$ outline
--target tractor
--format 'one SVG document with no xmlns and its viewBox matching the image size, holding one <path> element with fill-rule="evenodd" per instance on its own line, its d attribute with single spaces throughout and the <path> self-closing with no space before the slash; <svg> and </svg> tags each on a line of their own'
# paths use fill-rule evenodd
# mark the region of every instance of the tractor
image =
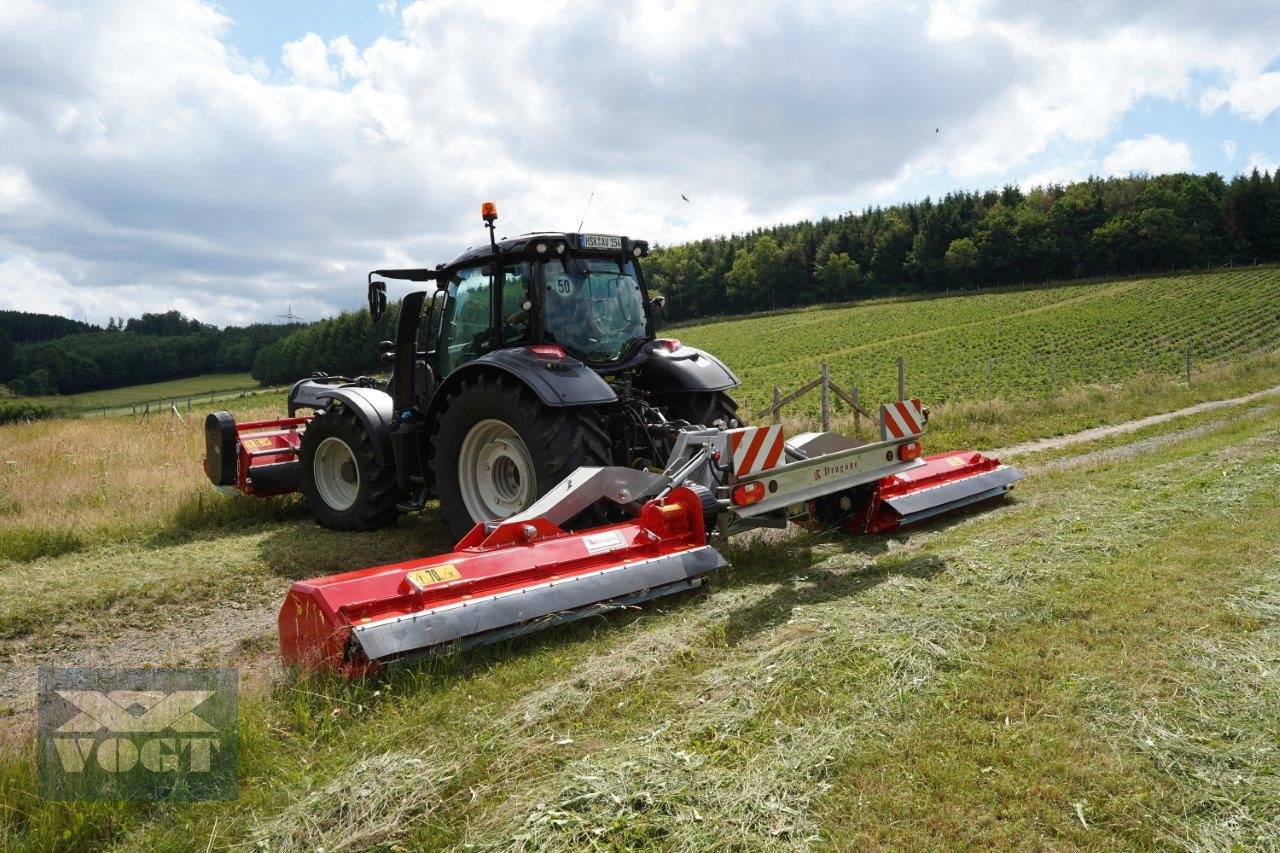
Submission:
<svg viewBox="0 0 1280 853">
<path fill-rule="evenodd" d="M 877 535 L 1006 495 L 1024 473 L 976 450 L 921 456 L 928 409 L 912 398 L 880 405 L 878 441 L 823 431 L 786 437 L 780 425 L 745 426 L 729 393 L 740 380 L 715 356 L 655 333 L 661 299 L 650 295 L 638 262 L 650 251 L 646 242 L 612 235 L 547 232 L 497 240 L 495 206 L 483 204 L 489 242 L 433 269 L 374 270 L 367 279 L 369 308 L 376 319 L 387 309 L 387 281 L 427 282 L 435 289 L 410 292 L 402 298 L 394 340 L 380 345 L 391 379 L 314 376 L 292 386 L 286 418 L 238 424 L 228 412 L 214 412 L 206 419 L 206 473 L 218 489 L 260 496 L 302 491 L 320 525 L 338 530 L 366 530 L 387 524 L 435 497 L 456 547 L 450 552 L 293 583 L 277 618 L 282 660 L 292 666 L 356 677 L 701 587 L 726 561 L 719 549 L 730 536 L 755 528 L 799 526 Z"/>
<path fill-rule="evenodd" d="M 639 262 L 649 251 L 648 242 L 612 235 L 546 232 L 499 240 L 496 236 L 497 207 L 487 202 L 481 209 L 489 240 L 432 269 L 379 269 L 368 274 L 368 301 L 375 322 L 387 308 L 387 280 L 432 283 L 434 289 L 409 292 L 401 303 L 394 341 L 381 343 L 382 360 L 390 363 L 390 380 L 385 386 L 367 377 L 315 377 L 295 383 L 289 397 L 290 420 L 302 409 L 314 409 L 314 417 L 283 426 L 287 434 L 261 443 L 253 464 L 242 473 L 235 467 L 237 436 L 252 425 L 237 425 L 227 411 L 207 416 L 207 470 L 214 484 L 258 495 L 301 490 L 318 524 L 336 530 L 368 530 L 392 523 L 399 513 L 418 510 L 434 495 L 450 535 L 458 540 L 477 523 L 503 519 L 525 509 L 579 466 L 662 467 L 681 424 L 742 426 L 735 402 L 727 392 L 740 382 L 726 365 L 709 353 L 655 333 L 663 297 L 650 297 Z M 604 520 L 599 511 L 587 510 L 574 524 Z"/>
</svg>

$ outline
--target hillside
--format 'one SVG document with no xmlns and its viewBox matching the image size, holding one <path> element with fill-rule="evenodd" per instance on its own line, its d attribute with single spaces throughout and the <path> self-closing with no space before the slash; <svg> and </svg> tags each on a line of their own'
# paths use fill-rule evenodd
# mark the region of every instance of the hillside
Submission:
<svg viewBox="0 0 1280 853">
<path fill-rule="evenodd" d="M 0 336 L 0 379 L 12 392 L 32 396 L 70 395 L 216 373 L 247 373 L 260 350 L 298 329 L 298 325 L 256 324 L 244 327 L 217 328 L 186 317 L 176 311 L 162 313 L 147 313 L 127 321 L 112 319 L 107 327 L 66 328 L 56 339 L 30 338 L 51 321 L 63 320 L 42 315 L 21 315 L 23 334 L 34 342 L 13 344 Z"/>
<path fill-rule="evenodd" d="M 193 407 L 208 403 L 222 392 L 240 392 L 259 388 L 259 384 L 247 373 L 210 373 L 186 378 L 93 391 L 61 396 L 29 398 L 35 401 L 68 408 L 72 412 L 91 413 L 111 411 L 128 414 L 132 407 L 150 403 L 153 409 L 162 409 L 175 402 L 181 409 L 189 399 Z"/>
<path fill-rule="evenodd" d="M 670 334 L 718 355 L 733 367 L 745 383 L 738 396 L 750 412 L 769 404 L 774 384 L 788 391 L 817 376 L 821 361 L 827 361 L 837 383 L 862 388 L 864 400 L 887 400 L 895 393 L 897 356 L 906 358 L 908 391 L 933 403 L 999 397 L 1011 399 L 1040 397 L 1075 384 L 1114 381 L 1147 372 L 1175 375 L 1185 369 L 1186 347 L 1190 344 L 1194 369 L 1280 344 L 1280 268 L 1258 267 L 1170 277 L 1160 277 L 832 307 L 678 328 Z M 815 413 L 818 398 L 810 396 L 787 411 Z"/>
</svg>

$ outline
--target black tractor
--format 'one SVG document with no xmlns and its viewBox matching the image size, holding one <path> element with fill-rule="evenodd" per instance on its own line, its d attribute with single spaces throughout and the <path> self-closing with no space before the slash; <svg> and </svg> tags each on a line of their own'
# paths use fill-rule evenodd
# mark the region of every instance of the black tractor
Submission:
<svg viewBox="0 0 1280 853">
<path fill-rule="evenodd" d="M 501 519 L 523 510 L 580 466 L 663 467 L 680 425 L 740 426 L 736 403 L 726 392 L 740 381 L 717 357 L 654 333 L 662 298 L 650 298 L 639 262 L 650 251 L 647 242 L 622 236 L 549 232 L 498 240 L 494 232 L 497 210 L 488 202 L 482 209 L 490 240 L 433 269 L 375 270 L 369 274 L 368 305 L 376 321 L 387 307 L 387 280 L 431 283 L 434 288 L 406 293 L 401 302 L 395 340 L 382 343 L 382 358 L 391 364 L 390 381 L 314 378 L 297 383 L 290 394 L 290 417 L 300 408 L 315 408 L 315 416 L 303 426 L 294 458 L 278 455 L 281 481 L 272 492 L 290 491 L 290 479 L 306 495 L 318 524 L 343 531 L 376 528 L 436 497 L 450 534 L 459 539 L 480 522 Z M 209 418 L 225 417 L 220 435 L 209 434 L 233 456 L 234 424 L 224 412 Z M 603 521 L 602 508 L 586 509 L 579 524 Z"/>
</svg>

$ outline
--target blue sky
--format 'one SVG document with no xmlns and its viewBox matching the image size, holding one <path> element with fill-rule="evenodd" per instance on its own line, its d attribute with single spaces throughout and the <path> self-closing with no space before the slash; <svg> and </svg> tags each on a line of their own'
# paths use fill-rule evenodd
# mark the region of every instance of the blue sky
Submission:
<svg viewBox="0 0 1280 853">
<path fill-rule="evenodd" d="M 247 57 L 261 59 L 279 71 L 281 45 L 314 32 L 327 41 L 347 34 L 357 45 L 366 46 L 379 36 L 393 34 L 396 28 L 395 16 L 379 9 L 378 2 L 343 2 L 339 0 L 272 0 L 268 3 L 257 0 L 221 0 L 217 4 L 233 21 L 226 38 Z"/>
<path fill-rule="evenodd" d="M 1145 171 L 1239 172 L 1280 163 L 1280 7 L 1272 0 L 1059 2 L 1055 0 L 803 0 L 715 4 L 668 0 L 581 4 L 555 0 L 327 2 L 220 0 L 5 0 L 0 18 L 0 307 L 54 311 L 95 321 L 169 306 L 218 324 L 271 318 L 288 306 L 311 319 L 361 304 L 364 272 L 380 265 L 435 263 L 482 237 L 476 209 L 483 198 L 500 202 L 502 233 L 573 227 L 594 192 L 588 227 L 671 242 L 961 190 Z"/>
</svg>

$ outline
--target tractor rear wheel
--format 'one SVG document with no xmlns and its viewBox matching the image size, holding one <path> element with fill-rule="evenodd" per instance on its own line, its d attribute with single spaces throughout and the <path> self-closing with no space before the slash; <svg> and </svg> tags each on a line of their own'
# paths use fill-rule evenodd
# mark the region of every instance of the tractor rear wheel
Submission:
<svg viewBox="0 0 1280 853">
<path fill-rule="evenodd" d="M 738 413 L 738 403 L 724 391 L 716 392 L 691 392 L 659 398 L 657 402 L 665 407 L 669 417 L 702 426 L 717 426 L 728 429 L 747 425 L 744 420 Z"/>
<path fill-rule="evenodd" d="M 339 404 L 318 411 L 304 432 L 299 451 L 299 485 L 311 508 L 315 521 L 323 527 L 343 531 L 369 530 L 390 524 L 398 515 L 396 505 L 399 494 L 393 467 L 376 461 L 372 442 L 364 424 L 348 407 Z"/>
<path fill-rule="evenodd" d="M 476 523 L 501 519 L 522 511 L 580 466 L 604 466 L 612 464 L 610 442 L 605 428 L 593 409 L 579 407 L 553 408 L 545 406 L 524 385 L 509 377 L 482 375 L 465 382 L 445 400 L 434 439 L 433 476 L 443 519 L 454 541 L 462 538 Z M 574 519 L 573 526 L 596 523 L 604 518 L 603 512 L 593 508 Z"/>
</svg>

